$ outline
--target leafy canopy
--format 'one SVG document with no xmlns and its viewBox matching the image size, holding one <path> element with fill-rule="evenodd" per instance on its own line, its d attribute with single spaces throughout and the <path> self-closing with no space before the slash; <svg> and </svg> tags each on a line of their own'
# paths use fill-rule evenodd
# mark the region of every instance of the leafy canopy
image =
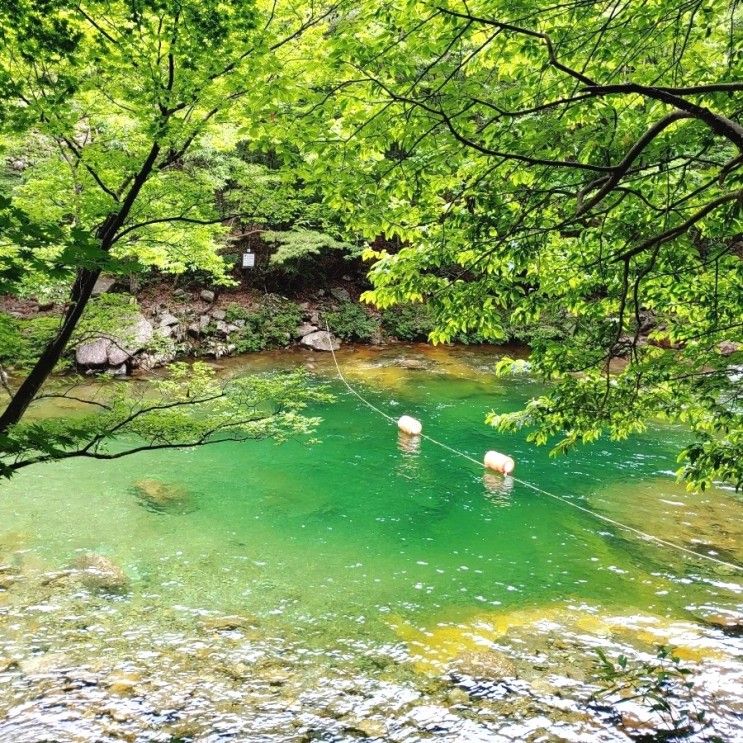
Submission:
<svg viewBox="0 0 743 743">
<path fill-rule="evenodd" d="M 534 371 L 553 382 L 549 392 L 513 415 L 490 414 L 490 423 L 504 430 L 523 429 L 534 443 L 556 442 L 555 453 L 606 435 L 618 440 L 643 429 L 656 416 L 689 424 L 696 438 L 682 454 L 685 475 L 698 486 L 719 478 L 743 486 L 743 425 L 739 366 L 743 361 L 743 249 L 740 206 L 743 199 L 743 128 L 740 123 L 743 64 L 740 5 L 721 0 L 619 4 L 609 0 L 549 5 L 533 0 L 444 0 L 432 3 L 412 1 L 363 6 L 336 37 L 322 95 L 334 101 L 337 111 L 324 147 L 309 160 L 312 172 L 324 185 L 329 202 L 370 239 L 385 236 L 380 248 L 370 252 L 373 289 L 365 296 L 380 307 L 425 301 L 434 315 L 433 342 L 446 342 L 468 333 L 493 342 L 504 339 L 508 325 L 535 327 L 563 316 L 562 333 L 535 333 L 532 360 Z M 316 120 L 318 140 L 325 121 Z"/>
</svg>

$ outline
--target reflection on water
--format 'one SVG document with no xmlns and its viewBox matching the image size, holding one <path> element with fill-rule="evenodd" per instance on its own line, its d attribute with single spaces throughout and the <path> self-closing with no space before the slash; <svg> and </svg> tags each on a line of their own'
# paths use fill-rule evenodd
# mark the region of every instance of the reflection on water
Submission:
<svg viewBox="0 0 743 743">
<path fill-rule="evenodd" d="M 700 697 L 709 713 L 709 735 L 732 741 L 741 735 L 741 575 L 615 532 L 603 523 L 495 473 L 484 472 L 422 439 L 405 436 L 338 389 L 339 403 L 315 411 L 324 418 L 318 444 L 258 442 L 146 454 L 105 465 L 81 461 L 28 469 L 1 488 L 0 510 L 0 741 L 357 740 L 363 737 L 397 741 L 627 740 L 628 724 L 588 705 L 596 647 L 632 658 L 651 658 L 655 644 L 672 643 L 695 668 Z M 666 428 L 626 443 L 588 448 L 556 463 L 515 436 L 500 435 L 482 424 L 486 409 L 513 410 L 537 389 L 528 379 L 494 380 L 492 351 L 402 348 L 378 354 L 350 351 L 339 354 L 341 364 L 380 408 L 397 417 L 401 408 L 422 421 L 431 435 L 478 459 L 490 448 L 510 452 L 518 462 L 519 477 L 685 546 L 741 561 L 743 502 L 722 489 L 690 496 L 669 477 L 678 443 Z M 306 355 L 294 353 L 249 357 L 251 371 L 306 362 Z M 332 374 L 331 360 L 314 355 L 318 373 Z M 242 362 L 228 361 L 223 373 L 235 373 Z"/>
<path fill-rule="evenodd" d="M 512 476 L 506 475 L 500 475 L 486 470 L 483 474 L 482 479 L 486 494 L 486 496 L 493 505 L 500 506 L 508 506 L 511 502 L 511 496 L 514 486 L 514 480 Z"/>
</svg>

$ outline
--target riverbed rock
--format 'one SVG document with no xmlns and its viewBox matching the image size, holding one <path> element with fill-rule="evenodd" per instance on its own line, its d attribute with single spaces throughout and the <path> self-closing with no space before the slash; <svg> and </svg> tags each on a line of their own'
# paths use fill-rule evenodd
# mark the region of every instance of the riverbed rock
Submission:
<svg viewBox="0 0 743 743">
<path fill-rule="evenodd" d="M 129 588 L 129 581 L 123 570 L 110 559 L 100 554 L 91 552 L 78 555 L 74 560 L 73 567 L 76 572 L 76 576 L 82 584 L 90 590 L 111 593 L 123 593 Z"/>
<path fill-rule="evenodd" d="M 246 617 L 235 615 L 206 617 L 201 620 L 201 624 L 204 629 L 221 632 L 222 631 L 231 631 L 249 628 L 256 626 L 256 621 Z"/>
<path fill-rule="evenodd" d="M 76 352 L 76 361 L 78 365 L 85 367 L 96 367 L 103 366 L 107 363 L 108 351 L 111 343 L 110 339 L 104 338 L 99 338 L 77 346 Z"/>
<path fill-rule="evenodd" d="M 376 720 L 369 718 L 361 719 L 349 721 L 345 727 L 346 732 L 360 736 L 364 738 L 375 739 L 386 739 L 388 733 L 386 724 L 380 720 Z"/>
<path fill-rule="evenodd" d="M 210 303 L 214 302 L 215 296 L 215 292 L 210 290 L 205 289 L 200 292 L 200 298 L 204 301 Z"/>
<path fill-rule="evenodd" d="M 413 370 L 427 370 L 431 368 L 431 364 L 427 359 L 413 358 L 402 358 L 397 361 L 396 365 L 404 369 Z"/>
<path fill-rule="evenodd" d="M 311 334 L 319 330 L 317 326 L 307 322 L 305 322 L 296 328 L 294 335 L 295 338 L 300 339 Z"/>
<path fill-rule="evenodd" d="M 506 678 L 515 678 L 517 674 L 516 668 L 512 661 L 503 654 L 491 649 L 483 649 L 464 653 L 455 659 L 450 666 L 450 674 L 457 676 L 468 676 L 476 679 L 499 680 Z"/>
<path fill-rule="evenodd" d="M 213 319 L 218 321 L 225 320 L 226 316 L 226 311 L 219 309 L 214 309 L 210 314 Z"/>
<path fill-rule="evenodd" d="M 5 673 L 11 670 L 17 669 L 19 665 L 17 660 L 7 657 L 0 657 L 0 673 Z"/>
<path fill-rule="evenodd" d="M 154 479 L 147 478 L 135 482 L 134 489 L 136 496 L 142 505 L 149 510 L 157 512 L 169 512 L 175 510 L 181 510 L 188 505 L 190 497 L 189 493 L 183 486 Z"/>
<path fill-rule="evenodd" d="M 340 342 L 331 334 L 326 331 L 315 331 L 301 338 L 300 343 L 303 345 L 318 351 L 334 351 L 340 349 Z"/>
</svg>

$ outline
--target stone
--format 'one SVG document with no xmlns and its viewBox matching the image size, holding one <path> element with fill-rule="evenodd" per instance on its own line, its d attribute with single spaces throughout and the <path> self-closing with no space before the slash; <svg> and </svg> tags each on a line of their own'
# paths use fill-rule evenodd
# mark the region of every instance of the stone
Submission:
<svg viewBox="0 0 743 743">
<path fill-rule="evenodd" d="M 215 298 L 215 292 L 205 289 L 200 292 L 199 296 L 202 300 L 209 303 L 213 302 Z"/>
<path fill-rule="evenodd" d="M 465 675 L 476 679 L 499 680 L 505 678 L 515 678 L 517 674 L 516 668 L 512 661 L 503 654 L 491 649 L 467 652 L 454 659 L 450 666 L 451 673 L 458 675 Z"/>
<path fill-rule="evenodd" d="M 96 281 L 92 290 L 91 296 L 95 297 L 108 292 L 112 289 L 116 282 L 116 278 L 101 275 Z"/>
<path fill-rule="evenodd" d="M 0 590 L 8 590 L 16 582 L 16 578 L 14 576 L 7 574 L 3 574 L 5 575 L 0 575 Z"/>
<path fill-rule="evenodd" d="M 197 337 L 202 334 L 203 330 L 201 325 L 198 323 L 192 323 L 187 326 L 187 333 L 193 337 Z"/>
<path fill-rule="evenodd" d="M 130 696 L 134 694 L 137 686 L 141 680 L 141 675 L 135 672 L 121 672 L 113 674 L 106 680 L 105 684 L 111 693 L 123 696 Z"/>
<path fill-rule="evenodd" d="M 341 287 L 334 287 L 329 291 L 332 297 L 339 301 L 350 301 L 351 298 L 349 292 L 345 288 Z"/>
<path fill-rule="evenodd" d="M 199 325 L 202 330 L 206 328 L 211 322 L 211 318 L 208 314 L 204 314 L 199 317 L 198 322 Z"/>
<path fill-rule="evenodd" d="M 431 364 L 425 359 L 411 358 L 403 358 L 398 361 L 396 365 L 402 368 L 412 370 L 426 370 L 430 368 Z"/>
<path fill-rule="evenodd" d="M 210 314 L 213 319 L 218 321 L 225 320 L 226 314 L 225 310 L 217 309 L 213 309 Z"/>
<path fill-rule="evenodd" d="M 140 503 L 149 510 L 157 512 L 163 512 L 182 509 L 189 501 L 190 495 L 187 489 L 179 485 L 150 478 L 146 478 L 135 482 L 134 487 L 135 494 Z"/>
<path fill-rule="evenodd" d="M 159 323 L 160 327 L 169 327 L 178 325 L 180 321 L 177 317 L 167 311 L 160 315 L 159 319 Z"/>
<path fill-rule="evenodd" d="M 17 669 L 19 665 L 17 660 L 7 657 L 0 657 L 0 673 L 5 673 L 11 670 Z"/>
<path fill-rule="evenodd" d="M 107 362 L 108 355 L 108 351 L 111 341 L 106 338 L 99 338 L 79 345 L 76 349 L 75 354 L 77 364 L 81 366 L 88 367 L 104 366 Z"/>
<path fill-rule="evenodd" d="M 110 342 L 107 361 L 110 366 L 118 366 L 126 362 L 136 353 L 144 348 L 149 341 L 151 341 L 154 335 L 154 329 L 151 323 L 144 316 L 139 315 L 132 325 L 129 326 L 123 334 L 123 338 L 114 340 Z"/>
<path fill-rule="evenodd" d="M 232 631 L 251 627 L 255 626 L 255 621 L 243 616 L 233 615 L 228 615 L 224 616 L 206 617 L 201 621 L 202 628 L 215 631 Z"/>
<path fill-rule="evenodd" d="M 172 345 L 167 348 L 154 353 L 142 353 L 137 358 L 137 366 L 144 371 L 150 371 L 153 369 L 164 366 L 176 359 L 176 347 Z"/>
<path fill-rule="evenodd" d="M 298 339 L 302 338 L 308 335 L 317 331 L 318 327 L 310 323 L 304 322 L 295 330 L 294 337 Z"/>
<path fill-rule="evenodd" d="M 346 726 L 346 731 L 350 733 L 360 735 L 365 738 L 376 739 L 387 739 L 387 725 L 381 721 L 368 718 L 351 721 Z"/>
<path fill-rule="evenodd" d="M 340 349 L 340 342 L 331 334 L 326 331 L 315 331 L 301 338 L 300 344 L 319 351 L 334 351 Z"/>
<path fill-rule="evenodd" d="M 106 373 L 112 376 L 117 377 L 123 377 L 127 375 L 127 368 L 126 364 L 121 364 L 120 366 L 116 367 L 109 368 Z"/>
<path fill-rule="evenodd" d="M 154 332 L 152 324 L 144 316 L 139 315 L 134 321 L 122 334 L 121 338 L 103 337 L 95 338 L 90 341 L 80 344 L 76 349 L 76 363 L 83 367 L 103 367 L 107 365 L 113 367 L 119 367 L 129 361 L 132 356 L 139 351 L 153 338 Z"/>
<path fill-rule="evenodd" d="M 229 324 L 221 320 L 216 321 L 216 331 L 224 336 L 228 336 L 230 332 L 229 328 Z"/>
<path fill-rule="evenodd" d="M 175 326 L 162 325 L 155 328 L 155 334 L 163 338 L 168 338 L 172 337 L 175 332 Z"/>
<path fill-rule="evenodd" d="M 122 569 L 107 557 L 96 553 L 86 553 L 78 555 L 73 564 L 77 577 L 83 585 L 91 590 L 104 592 L 119 593 L 126 591 L 129 585 L 128 578 Z"/>
</svg>

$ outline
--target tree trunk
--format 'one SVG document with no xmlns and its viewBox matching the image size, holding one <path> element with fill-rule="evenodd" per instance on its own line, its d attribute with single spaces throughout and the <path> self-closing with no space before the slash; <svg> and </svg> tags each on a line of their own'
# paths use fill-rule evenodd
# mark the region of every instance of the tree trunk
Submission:
<svg viewBox="0 0 743 743">
<path fill-rule="evenodd" d="M 9 426 L 20 421 L 25 412 L 60 359 L 71 336 L 90 298 L 93 288 L 101 270 L 79 269 L 71 293 L 70 302 L 62 324 L 56 335 L 47 345 L 31 371 L 16 392 L 0 418 L 0 433 L 6 431 Z"/>
<path fill-rule="evenodd" d="M 59 331 L 47 345 L 31 371 L 19 388 L 0 417 L 0 434 L 6 432 L 8 427 L 19 422 L 61 357 L 90 299 L 94 285 L 101 272 L 101 268 L 90 269 L 80 268 L 77 272 L 75 281 L 71 291 L 69 304 Z M 96 235 L 101 240 L 101 251 L 108 253 L 115 241 L 118 232 L 126 220 L 133 205 L 142 187 L 151 173 L 160 150 L 159 142 L 154 142 L 144 162 L 132 182 L 131 186 L 118 211 L 110 213 L 97 230 Z"/>
</svg>

